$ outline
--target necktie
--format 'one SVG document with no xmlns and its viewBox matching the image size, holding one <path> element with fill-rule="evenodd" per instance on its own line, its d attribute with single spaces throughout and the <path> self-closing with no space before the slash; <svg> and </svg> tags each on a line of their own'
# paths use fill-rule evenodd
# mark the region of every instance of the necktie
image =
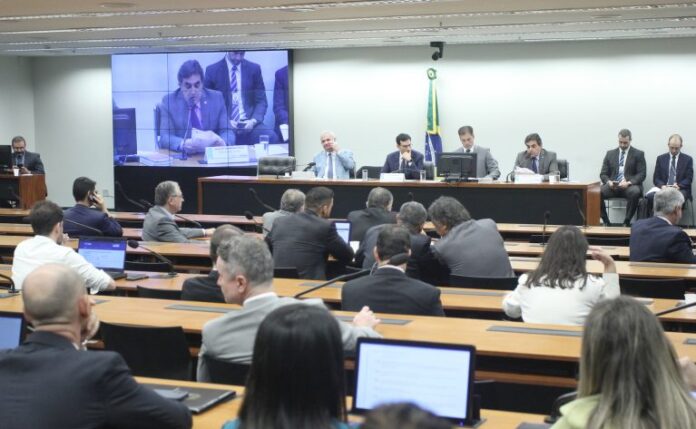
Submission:
<svg viewBox="0 0 696 429">
<path fill-rule="evenodd" d="M 619 160 L 619 171 L 617 175 L 616 181 L 622 181 L 624 178 L 623 170 L 622 167 L 624 166 L 625 156 L 625 151 L 621 149 L 621 152 Z"/>
<path fill-rule="evenodd" d="M 471 151 L 471 149 L 466 149 L 466 153 L 470 153 Z"/>
<path fill-rule="evenodd" d="M 334 177 L 334 169 L 332 155 L 330 152 L 327 156 L 328 167 L 327 176 L 328 179 L 333 179 Z"/>
<path fill-rule="evenodd" d="M 240 117 L 239 107 L 238 100 L 238 95 L 239 89 L 236 74 L 237 66 L 233 64 L 232 69 L 230 76 L 230 88 L 231 96 L 230 115 L 230 119 L 234 121 L 239 121 Z"/>
<path fill-rule="evenodd" d="M 532 158 L 532 170 L 534 173 L 538 173 L 538 170 L 537 157 L 533 157 L 535 158 Z"/>
<path fill-rule="evenodd" d="M 672 155 L 669 171 L 668 185 L 673 185 L 676 181 L 676 155 Z"/>
<path fill-rule="evenodd" d="M 200 120 L 197 113 L 198 107 L 199 106 L 195 105 L 190 107 L 190 114 L 189 121 L 190 119 L 191 128 L 195 128 L 201 130 L 202 128 Z"/>
</svg>

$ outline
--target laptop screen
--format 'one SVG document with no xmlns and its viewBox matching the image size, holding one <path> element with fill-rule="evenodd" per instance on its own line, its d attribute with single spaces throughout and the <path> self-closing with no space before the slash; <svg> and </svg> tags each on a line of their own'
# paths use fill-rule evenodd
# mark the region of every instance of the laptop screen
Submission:
<svg viewBox="0 0 696 429">
<path fill-rule="evenodd" d="M 0 350 L 12 349 L 20 345 L 23 339 L 24 331 L 24 316 L 20 313 L 14 313 L 0 312 Z"/>
<path fill-rule="evenodd" d="M 366 338 L 360 338 L 358 342 L 355 373 L 355 392 L 353 412 L 366 412 L 382 404 L 400 402 L 411 402 L 441 417 L 450 419 L 458 423 L 472 424 L 472 404 L 471 397 L 474 378 L 475 350 L 473 346 Z"/>
<path fill-rule="evenodd" d="M 125 265 L 126 247 L 126 240 L 119 238 L 80 238 L 77 252 L 89 262 L 97 268 L 110 271 L 123 271 Z"/>
<path fill-rule="evenodd" d="M 338 235 L 344 240 L 346 244 L 350 244 L 351 223 L 347 221 L 335 221 L 334 224 L 336 228 Z"/>
</svg>

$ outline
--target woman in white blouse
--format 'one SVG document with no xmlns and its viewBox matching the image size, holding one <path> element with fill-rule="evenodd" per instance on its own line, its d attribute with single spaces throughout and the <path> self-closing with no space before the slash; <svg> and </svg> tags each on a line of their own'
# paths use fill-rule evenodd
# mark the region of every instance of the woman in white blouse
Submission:
<svg viewBox="0 0 696 429">
<path fill-rule="evenodd" d="M 522 317 L 525 322 L 532 323 L 582 325 L 593 306 L 601 299 L 612 298 L 620 295 L 619 281 L 614 262 L 610 255 L 600 248 L 590 247 L 582 232 L 576 226 L 563 226 L 551 235 L 537 269 L 520 277 L 516 289 L 503 299 L 503 309 L 508 316 L 514 318 Z M 593 259 L 599 260 L 605 266 L 602 277 L 588 274 L 586 268 L 586 256 L 589 248 Z"/>
</svg>

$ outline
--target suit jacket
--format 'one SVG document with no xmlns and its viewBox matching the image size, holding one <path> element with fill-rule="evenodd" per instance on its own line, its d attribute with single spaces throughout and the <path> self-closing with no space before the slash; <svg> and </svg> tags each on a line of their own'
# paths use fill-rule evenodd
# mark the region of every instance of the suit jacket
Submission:
<svg viewBox="0 0 696 429">
<path fill-rule="evenodd" d="M 634 185 L 638 185 L 642 188 L 642 184 L 646 177 L 646 165 L 644 153 L 631 145 L 624 161 L 624 178 L 629 181 Z M 620 151 L 618 147 L 615 149 L 607 151 L 603 161 L 600 177 L 602 183 L 615 180 L 619 171 L 619 165 Z"/>
<path fill-rule="evenodd" d="M 411 152 L 412 160 L 405 167 L 403 171 L 406 179 L 412 179 L 416 180 L 420 178 L 420 171 L 424 169 L 423 163 L 424 161 L 423 153 L 413 150 Z M 381 170 L 382 173 L 401 172 L 400 167 L 400 160 L 401 156 L 399 150 L 398 150 L 387 155 L 385 162 Z"/>
<path fill-rule="evenodd" d="M 381 208 L 374 207 L 348 212 L 347 219 L 351 224 L 351 241 L 363 241 L 366 231 L 376 225 L 389 224 L 396 224 L 396 213 L 387 211 Z"/>
<path fill-rule="evenodd" d="M 557 161 L 556 153 L 542 148 L 539 156 L 538 165 L 538 174 L 548 175 L 552 171 L 559 171 Z M 527 151 L 522 151 L 516 156 L 515 167 L 527 168 L 532 170 L 532 158 Z"/>
<path fill-rule="evenodd" d="M 275 130 L 280 139 L 282 140 L 282 134 L 279 127 L 280 124 L 289 124 L 289 95 L 288 72 L 288 67 L 284 66 L 275 72 L 275 79 L 273 97 L 273 109 L 275 120 Z"/>
<path fill-rule="evenodd" d="M 232 310 L 221 317 L 210 321 L 205 324 L 202 331 L 202 343 L 199 353 L 197 377 L 197 381 L 209 381 L 209 375 L 207 366 L 203 356 L 209 356 L 221 360 L 240 363 L 250 363 L 253 353 L 254 342 L 259 325 L 270 312 L 282 306 L 300 303 L 323 306 L 323 302 L 319 299 L 298 300 L 290 297 L 279 297 L 273 292 L 245 302 L 240 310 Z M 358 327 L 339 321 L 343 343 L 345 350 L 353 350 L 358 337 L 381 337 L 373 328 Z"/>
<path fill-rule="evenodd" d="M 203 230 L 198 228 L 180 228 L 175 221 L 171 219 L 169 212 L 161 206 L 155 206 L 150 208 L 143 221 L 142 238 L 145 241 L 178 242 L 190 242 L 190 238 L 202 237 L 204 234 Z"/>
<path fill-rule="evenodd" d="M 471 219 L 454 227 L 432 247 L 434 254 L 442 263 L 448 267 L 452 275 L 472 277 L 513 277 L 514 275 L 508 255 L 505 249 L 503 240 L 494 221 L 490 219 L 475 220 Z"/>
<path fill-rule="evenodd" d="M 410 278 L 398 269 L 390 267 L 384 267 L 376 270 L 375 274 L 348 281 L 342 288 L 341 299 L 342 311 L 359 311 L 365 305 L 369 306 L 372 311 L 379 313 L 404 314 L 430 316 L 445 316 L 440 299 L 440 290 L 435 287 L 421 281 Z"/>
<path fill-rule="evenodd" d="M 199 301 L 225 303 L 225 300 L 221 290 L 217 283 L 219 275 L 217 271 L 213 270 L 206 276 L 202 276 L 186 279 L 182 286 L 181 300 Z"/>
<path fill-rule="evenodd" d="M 90 208 L 81 204 L 76 204 L 75 206 L 64 211 L 64 232 L 73 237 L 99 235 L 94 231 L 70 222 L 75 222 L 97 229 L 105 236 L 121 237 L 123 235 L 121 226 L 116 220 L 99 210 Z"/>
<path fill-rule="evenodd" d="M 336 157 L 334 164 L 335 168 L 334 172 L 337 179 L 350 179 L 349 171 L 354 171 L 355 167 L 355 163 L 352 151 L 344 149 L 342 149 L 335 155 Z M 315 166 L 313 167 L 316 177 L 322 178 L 324 175 L 328 160 L 328 155 L 326 151 L 322 150 L 321 152 L 317 153 L 313 159 Z"/>
<path fill-rule="evenodd" d="M 338 235 L 334 224 L 330 221 L 321 218 L 311 211 L 306 211 L 288 216 L 276 218 L 272 231 L 267 235 L 266 240 L 273 254 L 275 267 L 295 267 L 299 273 L 299 277 L 305 279 L 325 279 L 326 262 L 329 254 L 333 256 L 339 263 L 349 263 L 353 258 L 354 253 L 351 247 Z"/>
<path fill-rule="evenodd" d="M 277 218 L 290 215 L 294 213 L 283 210 L 278 210 L 271 212 L 267 212 L 262 215 L 263 226 L 262 227 L 263 231 L 263 235 L 266 236 L 272 229 L 274 223 Z"/>
<path fill-rule="evenodd" d="M 489 149 L 478 145 L 474 145 L 472 152 L 477 154 L 477 166 L 476 177 L 489 177 L 495 180 L 500 177 L 500 172 L 498 162 L 493 157 Z M 460 147 L 454 151 L 457 152 L 465 152 L 464 147 Z"/>
<path fill-rule="evenodd" d="M 630 261 L 637 261 L 686 263 L 695 264 L 696 260 L 692 250 L 692 244 L 688 235 L 680 228 L 670 224 L 664 219 L 655 216 L 650 218 L 638 220 L 631 226 L 630 245 Z"/>
<path fill-rule="evenodd" d="M 161 397 L 150 389 L 136 382 L 122 357 L 117 353 L 106 351 L 97 352 L 78 350 L 66 338 L 49 332 L 37 331 L 30 335 L 22 345 L 15 349 L 0 353 L 0 383 L 4 388 L 0 390 L 0 409 L 3 429 L 56 428 L 190 428 L 192 424 L 191 414 L 185 405 Z"/>
<path fill-rule="evenodd" d="M 687 198 L 690 198 L 692 194 L 691 190 L 693 177 L 693 161 L 692 157 L 684 153 L 680 153 L 677 160 L 676 171 L 676 183 L 679 185 L 679 189 L 685 193 Z M 656 187 L 660 188 L 666 185 L 669 179 L 669 170 L 671 162 L 671 153 L 666 153 L 657 157 L 653 177 L 653 182 Z"/>
<path fill-rule="evenodd" d="M 13 166 L 19 165 L 19 164 L 23 165 L 33 174 L 45 174 L 45 170 L 39 153 L 31 152 L 25 150 L 23 157 L 23 160 L 17 158 L 16 154 L 13 153 L 12 162 Z"/>
<path fill-rule="evenodd" d="M 159 147 L 178 151 L 185 137 L 191 135 L 190 110 L 189 105 L 179 89 L 164 96 L 160 105 L 161 118 L 160 123 L 160 136 Z M 224 140 L 227 145 L 231 143 L 228 117 L 221 92 L 207 89 L 203 89 L 200 103 L 201 125 L 202 131 L 210 130 L 214 132 Z"/>
<path fill-rule="evenodd" d="M 263 122 L 268 106 L 265 86 L 262 75 L 260 65 L 243 59 L 240 64 L 242 85 L 240 89 L 243 108 L 247 119 L 254 119 L 259 123 Z M 231 107 L 232 99 L 230 91 L 230 71 L 226 59 L 224 58 L 219 61 L 207 67 L 205 73 L 205 87 L 222 93 L 227 113 L 231 114 Z"/>
</svg>

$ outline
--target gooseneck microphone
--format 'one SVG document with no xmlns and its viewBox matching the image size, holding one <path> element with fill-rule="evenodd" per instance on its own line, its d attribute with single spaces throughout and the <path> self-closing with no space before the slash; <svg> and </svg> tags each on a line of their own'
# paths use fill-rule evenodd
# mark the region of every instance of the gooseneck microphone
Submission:
<svg viewBox="0 0 696 429">
<path fill-rule="evenodd" d="M 18 294 L 19 292 L 16 288 L 15 282 L 13 280 L 10 276 L 7 276 L 3 274 L 0 274 L 0 278 L 7 279 L 10 283 L 10 287 L 7 293 L 8 294 L 15 295 L 13 294 Z M 3 296 L 1 295 L 0 295 L 1 298 Z"/>
<path fill-rule="evenodd" d="M 254 188 L 249 188 L 249 191 L 256 202 L 266 209 L 270 211 L 275 211 L 277 210 L 273 207 L 267 204 L 260 198 L 258 194 Z"/>
<path fill-rule="evenodd" d="M 551 212 L 547 210 L 544 214 L 544 221 L 542 229 L 541 246 L 545 246 L 546 242 L 546 233 L 547 225 L 549 221 L 551 213 Z"/>
<path fill-rule="evenodd" d="M 93 227 L 64 217 L 63 221 L 80 227 L 91 231 L 94 232 L 99 236 L 103 236 L 105 234 L 100 230 L 98 229 Z"/>
<path fill-rule="evenodd" d="M 347 281 L 370 274 L 372 272 L 372 268 L 364 269 L 360 271 L 346 274 L 336 277 L 295 295 L 294 298 L 299 298 L 319 289 L 323 288 L 340 281 Z M 401 253 L 391 257 L 386 263 L 389 265 L 401 265 L 407 262 L 409 258 L 409 253 Z"/>
<path fill-rule="evenodd" d="M 316 164 L 315 162 L 311 162 L 306 165 L 306 167 L 301 171 L 306 172 L 313 168 Z"/>
<path fill-rule="evenodd" d="M 140 203 L 134 200 L 127 195 L 119 181 L 115 181 L 114 183 L 116 188 L 119 192 L 124 198 L 127 201 L 138 208 L 143 211 L 147 211 L 147 207 Z"/>
<path fill-rule="evenodd" d="M 514 172 L 514 168 L 513 170 L 509 172 L 506 176 L 505 181 L 505 183 L 510 183 L 512 182 L 511 177 Z"/>
<path fill-rule="evenodd" d="M 269 233 L 270 231 L 264 227 L 262 223 L 257 222 L 252 212 L 248 210 L 244 212 L 244 215 L 246 219 L 252 221 L 254 224 L 255 230 L 256 232 Z"/>
<path fill-rule="evenodd" d="M 696 306 L 696 302 L 693 302 L 681 305 L 680 305 L 673 308 L 661 311 L 654 314 L 657 317 L 675 312 L 694 306 Z"/>
<path fill-rule="evenodd" d="M 582 209 L 580 200 L 580 196 L 578 192 L 574 192 L 573 195 L 579 215 L 581 216 L 583 229 L 587 227 L 587 221 L 584 213 Z"/>
<path fill-rule="evenodd" d="M 128 240 L 127 245 L 131 248 L 136 249 L 141 248 L 145 250 L 156 258 L 160 261 L 168 265 L 169 271 L 166 275 L 166 277 L 174 277 L 178 275 L 175 271 L 172 261 L 160 254 L 142 245 L 136 240 Z"/>
</svg>

